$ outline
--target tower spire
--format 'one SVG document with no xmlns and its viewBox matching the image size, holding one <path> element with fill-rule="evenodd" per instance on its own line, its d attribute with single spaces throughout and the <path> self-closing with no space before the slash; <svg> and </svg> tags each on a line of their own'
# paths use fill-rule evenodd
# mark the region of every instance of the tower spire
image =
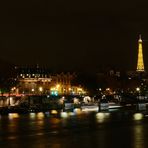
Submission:
<svg viewBox="0 0 148 148">
<path fill-rule="evenodd" d="M 138 46 L 138 56 L 137 67 L 137 71 L 140 72 L 144 72 L 145 71 L 144 66 L 143 54 L 142 43 L 141 35 L 139 35 Z"/>
</svg>

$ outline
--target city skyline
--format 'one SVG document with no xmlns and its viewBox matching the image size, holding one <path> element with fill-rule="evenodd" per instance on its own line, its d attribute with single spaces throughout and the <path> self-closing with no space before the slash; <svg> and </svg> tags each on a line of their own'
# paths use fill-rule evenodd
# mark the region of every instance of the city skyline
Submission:
<svg viewBox="0 0 148 148">
<path fill-rule="evenodd" d="M 59 66 L 52 67 L 52 66 L 50 67 L 48 63 L 41 63 L 43 62 L 38 60 L 38 63 L 32 62 L 34 63 L 28 63 L 26 60 L 25 63 L 17 63 L 13 61 L 13 62 L 2 58 L 1 60 L 0 58 L 0 64 L 1 62 L 0 66 L 3 68 L 7 69 L 7 67 L 8 65 L 8 68 L 17 67 L 22 67 L 27 68 L 31 67 L 38 68 L 36 67 L 48 68 L 52 71 L 50 72 L 58 71 L 56 72 L 60 71 L 59 72 L 65 71 L 66 72 L 67 70 L 81 72 L 87 71 L 88 72 L 86 69 L 81 69 L 83 70 L 78 69 L 81 67 L 78 67 L 74 69 L 73 67 L 71 68 L 67 67 L 62 69 L 62 67 L 57 67 Z M 120 62 L 115 65 L 109 64 L 101 66 L 99 65 L 102 63 L 98 63 L 97 67 L 98 67 L 97 69 L 93 69 L 94 71 L 92 72 L 98 72 L 100 70 L 105 70 L 109 69 L 107 70 L 113 69 L 120 70 L 124 70 L 141 71 L 145 71 L 145 55 L 143 55 L 143 50 L 142 46 L 143 46 L 142 44 L 143 40 L 141 38 L 141 33 L 139 36 L 137 50 L 138 48 L 137 53 L 137 59 L 136 57 L 137 63 L 137 67 L 135 70 L 135 65 L 136 65 L 135 63 L 134 68 L 134 70 L 132 66 L 132 69 L 128 69 L 128 67 L 125 68 L 124 66 L 122 67 L 119 66 Z M 139 59 L 141 56 L 142 53 L 142 59 Z M 141 63 L 142 61 L 143 63 L 143 64 Z M 144 42 L 146 41 L 145 39 Z M 140 55 L 139 53 L 140 51 Z M 131 64 L 130 62 L 129 64 Z M 89 68 L 88 70 L 90 70 Z"/>
</svg>

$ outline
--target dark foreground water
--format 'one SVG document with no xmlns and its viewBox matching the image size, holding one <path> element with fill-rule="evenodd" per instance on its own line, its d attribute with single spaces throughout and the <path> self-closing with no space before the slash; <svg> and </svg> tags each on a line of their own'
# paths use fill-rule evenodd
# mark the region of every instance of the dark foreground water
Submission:
<svg viewBox="0 0 148 148">
<path fill-rule="evenodd" d="M 21 147 L 28 148 L 45 148 L 43 147 L 54 148 L 106 148 L 148 148 L 148 118 L 146 113 L 143 114 L 139 113 L 136 114 L 132 112 L 125 112 L 103 113 L 82 113 L 78 111 L 77 113 L 63 113 L 58 116 L 52 116 L 46 112 L 46 114 L 40 113 L 35 114 L 33 113 L 24 115 L 12 114 L 7 115 L 3 116 L 0 116 L 0 148 L 23 148 Z"/>
</svg>

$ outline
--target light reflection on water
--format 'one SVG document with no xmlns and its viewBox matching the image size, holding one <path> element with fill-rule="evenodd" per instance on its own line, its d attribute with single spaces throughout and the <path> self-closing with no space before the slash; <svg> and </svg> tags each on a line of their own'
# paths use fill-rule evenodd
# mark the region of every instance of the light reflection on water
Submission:
<svg viewBox="0 0 148 148">
<path fill-rule="evenodd" d="M 77 108 L 73 110 L 75 111 L 73 112 L 77 115 L 83 114 L 82 113 L 81 109 Z"/>
<path fill-rule="evenodd" d="M 108 120 L 110 116 L 110 113 L 106 113 L 100 112 L 96 114 L 96 118 L 98 123 L 102 123 Z"/>
<path fill-rule="evenodd" d="M 36 117 L 37 115 L 37 119 L 43 119 L 45 116 L 43 112 L 38 112 L 40 113 L 37 113 Z"/>
<path fill-rule="evenodd" d="M 51 110 L 51 114 L 56 115 L 58 114 L 58 111 L 56 110 Z"/>
<path fill-rule="evenodd" d="M 133 134 L 133 140 L 134 148 L 143 148 L 144 146 L 144 139 L 143 141 L 144 137 L 144 131 L 142 130 L 144 130 L 142 125 L 138 125 L 134 126 L 134 127 L 133 131 L 134 129 Z"/>
<path fill-rule="evenodd" d="M 11 147 L 11 143 L 15 145 L 14 147 L 20 147 L 19 144 L 30 147 L 33 145 L 37 148 L 40 147 L 49 147 L 53 148 L 68 147 L 86 147 L 84 148 L 93 147 L 102 147 L 109 146 L 110 148 L 123 147 L 120 143 L 117 145 L 118 141 L 123 143 L 127 143 L 124 145 L 128 146 L 130 142 L 132 143 L 134 148 L 139 148 L 148 147 L 148 142 L 146 146 L 145 142 L 148 136 L 146 137 L 143 135 L 148 132 L 147 128 L 143 128 L 148 124 L 143 124 L 144 117 L 140 118 L 141 114 L 137 113 L 130 116 L 127 115 L 129 114 L 121 113 L 114 114 L 107 112 L 92 113 L 86 114 L 88 113 L 82 113 L 79 109 L 75 112 L 61 112 L 60 116 L 50 116 L 50 112 L 42 113 L 43 112 L 37 113 L 31 113 L 27 115 L 12 114 L 8 114 L 8 116 L 1 118 L 0 123 L 0 134 L 5 133 L 2 138 L 0 136 L 0 143 L 5 143 L 7 147 Z M 128 117 L 132 118 L 129 122 Z M 138 115 L 138 121 L 136 120 Z"/>
<path fill-rule="evenodd" d="M 61 117 L 64 118 L 68 118 L 68 113 L 66 112 L 61 112 Z"/>
<path fill-rule="evenodd" d="M 30 113 L 29 116 L 30 114 L 30 119 L 35 119 L 36 118 L 36 114 L 34 113 Z"/>
<path fill-rule="evenodd" d="M 13 120 L 14 119 L 19 118 L 19 114 L 17 113 L 9 113 L 8 116 L 9 120 Z"/>
<path fill-rule="evenodd" d="M 59 124 L 60 123 L 60 119 L 56 118 L 51 118 L 50 123 L 53 124 Z"/>
<path fill-rule="evenodd" d="M 142 113 L 136 113 L 133 115 L 134 119 L 134 120 L 139 121 L 137 120 L 142 120 L 144 116 Z"/>
</svg>

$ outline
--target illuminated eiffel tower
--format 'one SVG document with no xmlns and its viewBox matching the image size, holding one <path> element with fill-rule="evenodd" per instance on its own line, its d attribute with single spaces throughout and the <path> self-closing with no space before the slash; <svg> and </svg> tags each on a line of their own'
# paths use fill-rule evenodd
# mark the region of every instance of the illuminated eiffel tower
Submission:
<svg viewBox="0 0 148 148">
<path fill-rule="evenodd" d="M 138 55 L 137 68 L 137 72 L 144 72 L 145 71 L 144 66 L 143 54 L 142 43 L 141 35 L 139 36 L 138 45 Z"/>
</svg>

